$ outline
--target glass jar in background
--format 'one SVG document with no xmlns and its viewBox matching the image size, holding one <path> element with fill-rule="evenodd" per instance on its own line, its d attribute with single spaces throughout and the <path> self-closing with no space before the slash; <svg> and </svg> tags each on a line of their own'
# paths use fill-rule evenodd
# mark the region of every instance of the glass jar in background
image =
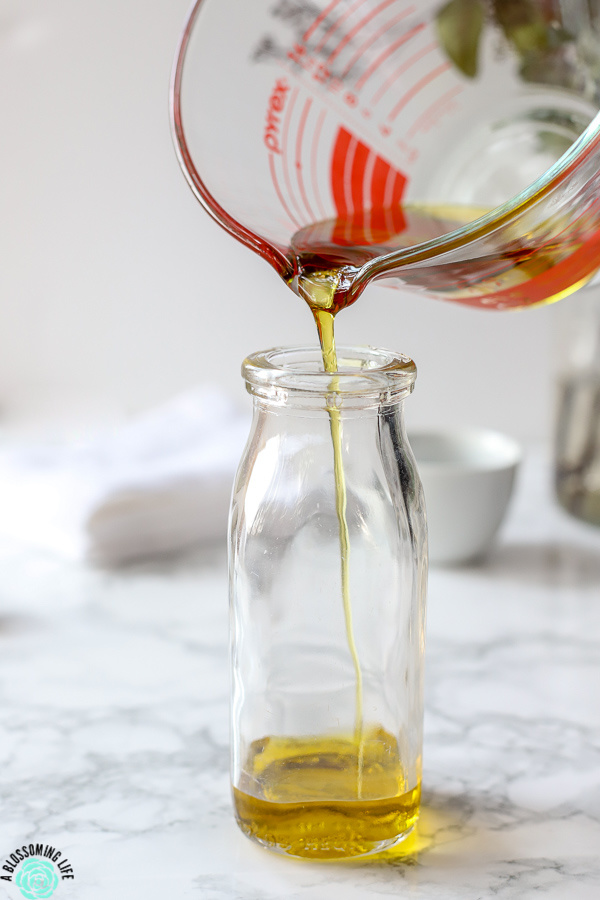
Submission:
<svg viewBox="0 0 600 900">
<path fill-rule="evenodd" d="M 591 284 L 562 304 L 561 328 L 559 357 L 562 369 L 559 374 L 555 442 L 555 488 L 558 500 L 563 508 L 578 518 L 600 526 L 600 284 Z"/>
<path fill-rule="evenodd" d="M 236 818 L 244 833 L 266 847 L 298 857 L 331 858 L 365 855 L 389 847 L 409 833 L 419 813 L 422 747 L 424 622 L 427 569 L 426 528 L 422 489 L 404 429 L 403 400 L 411 392 L 416 374 L 414 363 L 406 357 L 369 347 L 338 350 L 338 374 L 324 373 L 318 349 L 273 350 L 246 358 L 242 371 L 255 408 L 252 429 L 235 481 L 230 524 L 230 587 L 232 636 L 232 783 Z"/>
</svg>

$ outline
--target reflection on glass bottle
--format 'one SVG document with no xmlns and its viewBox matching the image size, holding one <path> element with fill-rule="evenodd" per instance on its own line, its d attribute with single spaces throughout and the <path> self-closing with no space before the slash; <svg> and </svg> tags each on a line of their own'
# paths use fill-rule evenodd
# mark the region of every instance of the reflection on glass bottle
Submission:
<svg viewBox="0 0 600 900">
<path fill-rule="evenodd" d="M 568 345 L 564 357 L 566 365 L 559 379 L 557 419 L 555 445 L 555 487 L 559 502 L 571 515 L 600 526 L 600 286 L 592 286 L 579 293 L 569 304 L 571 319 L 567 333 Z"/>
</svg>

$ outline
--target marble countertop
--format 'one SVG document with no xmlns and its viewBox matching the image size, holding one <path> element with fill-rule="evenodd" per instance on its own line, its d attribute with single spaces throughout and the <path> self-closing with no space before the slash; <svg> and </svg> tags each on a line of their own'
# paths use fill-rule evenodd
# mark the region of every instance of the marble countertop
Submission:
<svg viewBox="0 0 600 900">
<path fill-rule="evenodd" d="M 15 544 L 0 543 L 0 777 L 1 781 L 0 866 L 14 849 L 30 842 L 52 844 L 72 863 L 75 880 L 61 882 L 53 897 L 131 900 L 196 897 L 206 900 L 271 900 L 408 896 L 416 900 L 544 897 L 548 900 L 595 900 L 600 894 L 600 532 L 571 520 L 551 503 L 546 467 L 535 454 L 526 463 L 501 541 L 486 563 L 475 567 L 431 570 L 429 594 L 423 812 L 418 831 L 400 850 L 379 860 L 345 863 L 307 863 L 281 858 L 253 845 L 238 832 L 231 811 L 228 782 L 228 701 L 226 572 L 223 551 L 204 551 L 192 559 L 105 572 L 74 566 Z M 16 886 L 0 881 L 0 896 L 17 897 Z"/>
</svg>

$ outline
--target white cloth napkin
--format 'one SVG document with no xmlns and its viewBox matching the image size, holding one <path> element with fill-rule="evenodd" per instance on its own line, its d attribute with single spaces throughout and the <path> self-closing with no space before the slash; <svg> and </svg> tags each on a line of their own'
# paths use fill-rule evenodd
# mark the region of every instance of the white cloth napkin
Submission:
<svg viewBox="0 0 600 900">
<path fill-rule="evenodd" d="M 123 426 L 120 430 L 85 445 L 17 448 L 0 453 L 0 533 L 56 552 L 70 558 L 108 565 L 176 551 L 211 539 L 225 538 L 230 495 L 234 474 L 249 432 L 249 418 L 237 415 L 231 401 L 214 388 L 199 388 Z"/>
</svg>

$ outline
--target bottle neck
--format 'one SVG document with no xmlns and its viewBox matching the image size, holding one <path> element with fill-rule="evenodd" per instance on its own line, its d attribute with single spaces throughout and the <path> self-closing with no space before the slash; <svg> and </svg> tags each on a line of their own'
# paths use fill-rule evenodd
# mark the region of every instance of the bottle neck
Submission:
<svg viewBox="0 0 600 900">
<path fill-rule="evenodd" d="M 248 391 L 263 408 L 299 412 L 330 413 L 337 410 L 341 414 L 377 412 L 382 408 L 400 404 L 412 391 L 416 375 L 416 367 L 408 357 L 388 351 L 371 348 L 341 348 L 338 352 L 338 369 L 335 373 L 325 372 L 318 348 L 279 349 L 256 354 L 245 359 L 242 369 Z"/>
</svg>

